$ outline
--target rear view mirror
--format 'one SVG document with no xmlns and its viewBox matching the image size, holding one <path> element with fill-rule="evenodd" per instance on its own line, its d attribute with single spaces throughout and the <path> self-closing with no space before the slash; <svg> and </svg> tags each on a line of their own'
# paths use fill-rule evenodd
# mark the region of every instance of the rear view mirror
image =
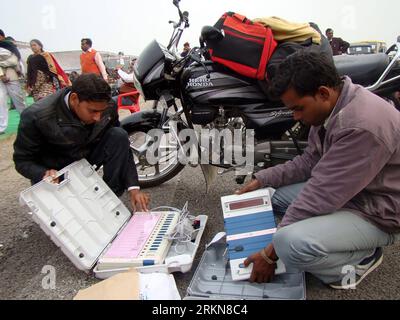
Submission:
<svg viewBox="0 0 400 320">
<path fill-rule="evenodd" d="M 210 26 L 204 26 L 201 33 L 202 40 L 203 40 L 206 42 L 217 42 L 221 41 L 224 37 L 224 35 L 222 31 L 214 27 Z"/>
</svg>

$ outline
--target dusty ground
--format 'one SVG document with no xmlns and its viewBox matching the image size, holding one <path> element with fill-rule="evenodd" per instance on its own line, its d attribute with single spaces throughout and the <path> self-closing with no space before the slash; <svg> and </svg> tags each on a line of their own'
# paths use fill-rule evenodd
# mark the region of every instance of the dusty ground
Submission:
<svg viewBox="0 0 400 320">
<path fill-rule="evenodd" d="M 19 206 L 18 197 L 20 192 L 30 186 L 29 182 L 17 174 L 12 163 L 12 149 L 13 137 L 6 140 L 0 141 L 0 276 L 0 299 L 72 299 L 78 290 L 85 288 L 97 282 L 95 278 L 76 269 L 66 256 L 62 253 L 30 218 L 25 210 Z M 198 214 L 207 214 L 210 218 L 198 255 L 191 272 L 184 275 L 176 273 L 175 278 L 182 296 L 184 296 L 202 253 L 205 243 L 210 241 L 217 232 L 223 231 L 223 224 L 220 203 L 220 196 L 231 194 L 236 188 L 232 175 L 222 176 L 207 195 L 200 168 L 192 168 L 188 167 L 177 177 L 171 181 L 159 187 L 148 190 L 152 195 L 154 207 L 162 205 L 170 205 L 176 207 L 182 207 L 186 201 L 189 201 L 191 212 Z M 364 281 L 356 290 L 341 292 L 329 289 L 311 276 L 307 274 L 307 299 L 400 299 L 400 279 L 399 268 L 400 256 L 399 245 L 385 249 L 384 263 Z M 56 268 L 56 290 L 44 290 L 41 285 L 44 276 L 41 272 L 43 267 L 49 265 Z"/>
</svg>

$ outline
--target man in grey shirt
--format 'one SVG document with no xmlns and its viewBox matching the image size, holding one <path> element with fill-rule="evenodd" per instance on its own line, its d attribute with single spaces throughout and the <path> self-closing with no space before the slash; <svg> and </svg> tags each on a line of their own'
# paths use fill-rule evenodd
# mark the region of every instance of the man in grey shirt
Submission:
<svg viewBox="0 0 400 320">
<path fill-rule="evenodd" d="M 304 271 L 312 274 L 336 290 L 353 288 L 381 263 L 383 258 L 382 247 L 392 245 L 400 236 L 400 114 L 392 105 L 360 86 L 353 84 L 348 77 L 341 79 L 333 64 L 320 55 L 300 52 L 289 57 L 281 66 L 270 86 L 270 93 L 283 101 L 288 108 L 293 111 L 295 119 L 311 126 L 308 147 L 302 155 L 284 164 L 259 172 L 251 182 L 237 193 L 241 194 L 265 187 L 277 188 L 273 201 L 275 213 L 284 215 L 271 245 L 249 258 L 244 265 L 254 264 L 251 282 L 269 282 L 274 275 L 275 263 L 279 257 L 289 270 Z"/>
</svg>

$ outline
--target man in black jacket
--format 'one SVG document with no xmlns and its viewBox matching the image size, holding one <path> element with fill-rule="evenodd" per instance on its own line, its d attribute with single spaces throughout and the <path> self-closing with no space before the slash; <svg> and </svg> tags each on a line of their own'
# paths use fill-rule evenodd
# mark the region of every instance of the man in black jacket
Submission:
<svg viewBox="0 0 400 320">
<path fill-rule="evenodd" d="M 350 46 L 350 44 L 342 39 L 343 38 L 334 37 L 334 31 L 330 28 L 329 27 L 326 31 L 326 35 L 329 41 L 332 48 L 333 54 L 334 56 L 339 55 L 346 54 L 348 49 Z"/>
<path fill-rule="evenodd" d="M 110 103 L 111 95 L 111 90 L 108 84 L 99 76 L 92 74 L 81 75 L 70 88 L 66 88 L 36 103 L 22 113 L 18 134 L 14 146 L 14 160 L 17 171 L 33 183 L 37 183 L 48 177 L 56 177 L 57 171 L 76 161 L 86 158 L 91 164 L 104 169 L 104 180 L 116 195 L 121 196 L 126 189 L 130 194 L 130 200 L 134 209 L 148 211 L 148 206 L 150 199 L 148 195 L 140 191 L 137 171 L 134 162 L 127 133 L 119 127 L 118 112 L 114 104 Z"/>
</svg>

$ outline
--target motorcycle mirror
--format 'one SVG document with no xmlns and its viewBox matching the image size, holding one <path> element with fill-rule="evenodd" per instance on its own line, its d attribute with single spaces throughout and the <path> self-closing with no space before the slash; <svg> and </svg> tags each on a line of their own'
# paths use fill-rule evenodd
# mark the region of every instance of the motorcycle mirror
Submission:
<svg viewBox="0 0 400 320">
<path fill-rule="evenodd" d="M 182 14 L 182 19 L 185 23 L 186 27 L 189 27 L 189 13 L 188 11 L 184 11 Z"/>
<path fill-rule="evenodd" d="M 201 35 L 199 38 L 200 48 L 204 48 L 205 46 L 205 42 L 203 38 L 202 37 Z"/>
<path fill-rule="evenodd" d="M 201 34 L 202 39 L 207 42 L 217 42 L 221 41 L 224 37 L 224 35 L 222 31 L 214 27 L 210 26 L 207 26 L 203 27 Z"/>
<path fill-rule="evenodd" d="M 177 7 L 179 8 L 179 4 L 180 0 L 173 0 L 173 4 Z"/>
</svg>

